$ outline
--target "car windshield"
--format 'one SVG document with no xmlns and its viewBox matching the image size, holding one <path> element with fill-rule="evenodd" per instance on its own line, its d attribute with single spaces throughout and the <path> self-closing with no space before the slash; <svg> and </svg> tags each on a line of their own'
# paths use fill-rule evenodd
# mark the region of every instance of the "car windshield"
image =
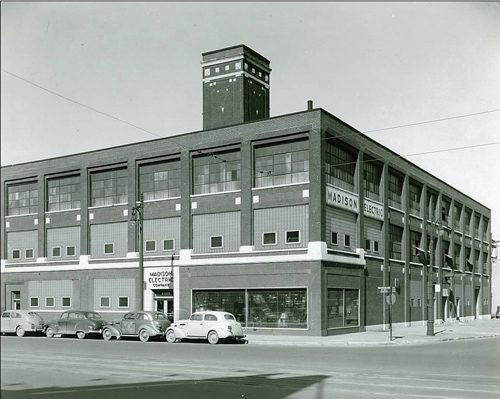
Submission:
<svg viewBox="0 0 500 399">
<path fill-rule="evenodd" d="M 88 313 L 86 314 L 87 318 L 94 319 L 100 319 L 102 318 L 100 314 L 96 313 Z"/>
<path fill-rule="evenodd" d="M 155 313 L 154 316 L 155 319 L 166 319 L 166 315 L 162 313 Z"/>
<path fill-rule="evenodd" d="M 230 314 L 224 314 L 224 318 L 227 320 L 235 320 L 234 316 Z"/>
<path fill-rule="evenodd" d="M 35 316 L 35 317 L 39 315 L 35 312 L 29 312 L 27 313 L 31 316 Z"/>
</svg>

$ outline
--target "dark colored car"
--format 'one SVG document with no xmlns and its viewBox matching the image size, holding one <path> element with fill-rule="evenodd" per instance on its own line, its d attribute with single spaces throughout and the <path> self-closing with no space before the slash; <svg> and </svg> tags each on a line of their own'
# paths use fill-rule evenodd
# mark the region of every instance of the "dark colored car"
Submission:
<svg viewBox="0 0 500 399">
<path fill-rule="evenodd" d="M 495 317 L 498 318 L 500 318 L 500 306 L 497 306 L 496 315 Z"/>
<path fill-rule="evenodd" d="M 83 339 L 87 334 L 100 334 L 104 325 L 106 324 L 99 313 L 92 311 L 74 311 L 72 310 L 62 313 L 59 319 L 51 321 L 46 324 L 45 331 L 46 336 L 50 338 L 57 334 L 64 335 L 76 335 L 79 339 Z"/>
<path fill-rule="evenodd" d="M 155 311 L 138 311 L 125 314 L 122 320 L 118 323 L 105 325 L 102 330 L 102 335 L 105 340 L 110 340 L 114 337 L 118 339 L 123 336 L 126 337 L 139 337 L 141 341 L 146 342 L 152 337 L 164 336 L 166 330 L 171 324 L 166 315 L 163 313 Z"/>
</svg>

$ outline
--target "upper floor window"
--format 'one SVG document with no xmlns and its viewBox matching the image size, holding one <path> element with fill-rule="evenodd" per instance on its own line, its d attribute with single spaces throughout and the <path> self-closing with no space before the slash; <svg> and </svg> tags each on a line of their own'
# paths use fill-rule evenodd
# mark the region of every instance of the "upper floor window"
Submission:
<svg viewBox="0 0 500 399">
<path fill-rule="evenodd" d="M 25 183 L 12 185 L 7 186 L 8 198 L 8 205 L 7 214 L 8 216 L 15 215 L 20 215 L 36 213 L 38 212 L 38 191 L 36 182 L 29 183 Z"/>
<path fill-rule="evenodd" d="M 400 260 L 402 259 L 402 244 L 403 228 L 395 225 L 390 225 L 390 258 Z"/>
<path fill-rule="evenodd" d="M 409 207 L 413 214 L 420 215 L 420 208 L 421 210 L 420 203 L 421 197 L 422 187 L 418 185 L 411 182 L 410 181 L 409 188 Z"/>
<path fill-rule="evenodd" d="M 470 234 L 470 225 L 471 221 L 472 213 L 470 210 L 466 209 L 465 212 L 465 220 L 464 224 L 465 228 L 465 232 L 466 234 Z"/>
<path fill-rule="evenodd" d="M 91 206 L 101 206 L 117 204 L 123 204 L 128 202 L 128 178 L 127 169 L 124 168 L 120 169 L 115 169 L 91 173 Z"/>
<path fill-rule="evenodd" d="M 255 147 L 255 158 L 254 169 L 255 187 L 267 187 L 272 186 L 306 182 L 309 180 L 309 142 L 305 140 Z"/>
<path fill-rule="evenodd" d="M 80 209 L 80 176 L 72 176 L 69 177 L 49 179 L 47 182 L 47 211 L 57 211 L 71 209 Z"/>
<path fill-rule="evenodd" d="M 355 153 L 348 150 L 335 144 L 327 142 L 326 149 L 326 183 L 342 187 L 352 191 L 354 190 L 354 179 L 356 167 L 357 156 Z"/>
<path fill-rule="evenodd" d="M 410 262 L 420 263 L 419 254 L 420 254 L 419 247 L 421 250 L 422 246 L 421 244 L 422 234 L 419 232 L 415 232 L 417 231 L 410 230 L 410 244 L 412 249 L 411 253 L 411 257 Z"/>
<path fill-rule="evenodd" d="M 399 175 L 393 173 L 389 173 L 388 193 L 389 201 L 389 205 L 398 207 L 399 209 L 401 206 L 401 200 L 403 185 L 403 177 Z"/>
<path fill-rule="evenodd" d="M 209 153 L 197 156 L 193 158 L 193 194 L 202 194 L 222 192 L 237 190 L 241 189 L 241 155 L 239 150 L 215 153 Z"/>
<path fill-rule="evenodd" d="M 380 184 L 382 169 L 380 165 L 374 162 L 369 160 L 365 160 L 364 165 L 364 187 L 365 197 L 370 198 L 376 200 L 380 200 Z"/>
<path fill-rule="evenodd" d="M 455 231 L 456 230 L 460 230 L 460 226 L 462 210 L 462 206 L 459 204 L 455 203 L 454 208 L 453 223 Z"/>
<path fill-rule="evenodd" d="M 140 191 L 144 196 L 144 200 L 150 200 L 170 198 L 180 196 L 180 161 L 176 160 L 175 161 L 171 161 L 146 165 L 141 166 L 139 170 L 139 177 Z"/>
</svg>

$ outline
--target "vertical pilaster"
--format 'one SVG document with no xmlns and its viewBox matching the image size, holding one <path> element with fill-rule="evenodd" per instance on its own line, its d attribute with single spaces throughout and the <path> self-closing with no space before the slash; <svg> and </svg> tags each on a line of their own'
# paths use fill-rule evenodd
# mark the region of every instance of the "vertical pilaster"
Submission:
<svg viewBox="0 0 500 399">
<path fill-rule="evenodd" d="M 422 246 L 427 259 L 429 252 L 429 247 L 427 238 L 428 232 L 428 226 L 429 214 L 433 212 L 429 212 L 429 206 L 433 207 L 430 201 L 428 205 L 429 196 L 427 184 L 424 184 L 422 190 L 422 200 L 424 208 L 423 214 L 422 233 Z M 421 291 L 422 295 L 422 299 L 421 303 L 422 307 L 422 320 L 428 320 L 428 307 L 427 303 L 428 295 L 428 285 L 427 281 L 428 275 L 428 267 L 424 264 L 422 267 L 422 273 L 421 271 L 422 279 L 422 289 Z"/>
<path fill-rule="evenodd" d="M 87 167 L 83 166 L 80 170 L 80 193 L 81 197 L 80 199 L 81 203 L 80 218 L 80 255 L 90 255 L 89 240 L 89 214 L 88 209 L 90 202 L 90 189 L 89 191 L 90 179 Z"/>
<path fill-rule="evenodd" d="M 253 229 L 252 193 L 253 181 L 253 155 L 251 141 L 243 141 L 241 144 L 241 208 L 240 217 L 241 219 L 240 246 L 249 246 L 253 245 L 253 237 L 252 233 Z"/>
<path fill-rule="evenodd" d="M 326 151 L 325 133 L 320 129 L 312 129 L 309 134 L 309 179 L 310 183 L 309 188 L 309 239 L 311 242 L 326 241 L 326 187 L 325 172 L 323 166 L 325 165 Z"/>
<path fill-rule="evenodd" d="M 191 225 L 191 201 L 190 197 L 191 191 L 191 168 L 190 153 L 186 150 L 182 150 L 180 159 L 181 179 L 181 249 L 191 249 L 192 247 L 191 240 L 192 242 Z"/>
<path fill-rule="evenodd" d="M 38 233 L 38 258 L 43 258 L 47 257 L 46 242 L 46 236 L 45 225 L 46 227 L 45 218 L 45 207 L 46 189 L 45 178 L 43 174 L 39 174 L 37 182 L 38 198 L 38 213 L 37 217 L 38 221 L 37 229 Z"/>
<path fill-rule="evenodd" d="M 390 256 L 390 249 L 391 245 L 390 238 L 389 215 L 388 193 L 389 189 L 388 185 L 389 179 L 389 165 L 386 163 L 384 163 L 382 173 L 382 186 L 384 210 L 384 220 L 382 229 L 382 233 L 384 245 L 383 279 L 383 286 L 388 286 L 390 281 L 390 264 L 389 260 Z M 385 299 L 384 295 L 381 295 L 382 299 L 383 309 L 383 323 L 384 325 L 388 324 L 388 317 L 387 310 L 385 304 Z"/>
<path fill-rule="evenodd" d="M 435 231 L 437 239 L 437 243 L 435 253 L 435 265 L 432 266 L 437 266 L 437 279 L 436 284 L 439 284 L 442 290 L 443 277 L 442 270 L 443 259 L 443 255 L 442 234 L 436 226 L 431 226 Z M 435 320 L 442 320 L 443 317 L 442 312 L 442 292 L 435 292 L 435 289 L 433 295 L 435 299 Z M 442 211 L 442 193 L 440 193 L 438 197 L 437 206 L 439 216 Z M 451 242 L 452 237 L 450 235 L 450 246 L 452 241 Z M 433 269 L 433 274 L 435 271 Z"/>
<path fill-rule="evenodd" d="M 138 176 L 138 168 L 136 168 L 136 163 L 135 159 L 130 159 L 127 166 L 128 170 L 128 211 L 129 219 L 132 214 L 132 210 L 135 206 L 137 201 L 139 197 Z M 138 252 L 137 231 L 138 226 L 137 225 L 138 223 L 129 222 L 127 235 L 128 241 L 128 252 Z"/>
<path fill-rule="evenodd" d="M 363 168 L 364 154 L 361 148 L 358 153 L 356 168 L 356 188 L 358 193 L 359 203 L 359 214 L 357 220 L 357 237 L 358 247 L 365 249 L 365 243 L 364 220 L 365 216 L 364 215 L 364 177 Z"/>
<path fill-rule="evenodd" d="M 410 220 L 409 216 L 410 212 L 409 199 L 409 176 L 407 173 L 404 178 L 403 189 L 403 195 L 402 202 L 404 213 L 405 211 L 404 220 L 403 240 L 404 246 L 404 257 L 405 261 L 404 272 L 404 320 L 407 326 L 411 322 L 410 317 L 411 316 L 409 307 L 411 291 L 410 290 L 410 281 L 409 277 L 410 269 L 411 252 L 410 233 Z"/>
</svg>

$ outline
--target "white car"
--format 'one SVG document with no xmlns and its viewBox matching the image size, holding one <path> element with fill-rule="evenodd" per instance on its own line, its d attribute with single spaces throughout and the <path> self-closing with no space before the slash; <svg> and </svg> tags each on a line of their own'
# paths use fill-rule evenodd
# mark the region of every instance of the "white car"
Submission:
<svg viewBox="0 0 500 399">
<path fill-rule="evenodd" d="M 244 338 L 243 330 L 241 325 L 232 314 L 220 311 L 203 311 L 193 313 L 188 320 L 182 320 L 172 323 L 165 333 L 166 340 L 171 343 L 184 339 L 207 339 L 210 344 L 216 344 L 222 339 L 231 339 L 235 340 Z"/>
<path fill-rule="evenodd" d="M 36 312 L 25 310 L 5 310 L 1 316 L 1 333 L 16 333 L 17 336 L 21 337 L 25 335 L 25 332 L 42 332 L 44 327 L 44 321 Z"/>
</svg>

